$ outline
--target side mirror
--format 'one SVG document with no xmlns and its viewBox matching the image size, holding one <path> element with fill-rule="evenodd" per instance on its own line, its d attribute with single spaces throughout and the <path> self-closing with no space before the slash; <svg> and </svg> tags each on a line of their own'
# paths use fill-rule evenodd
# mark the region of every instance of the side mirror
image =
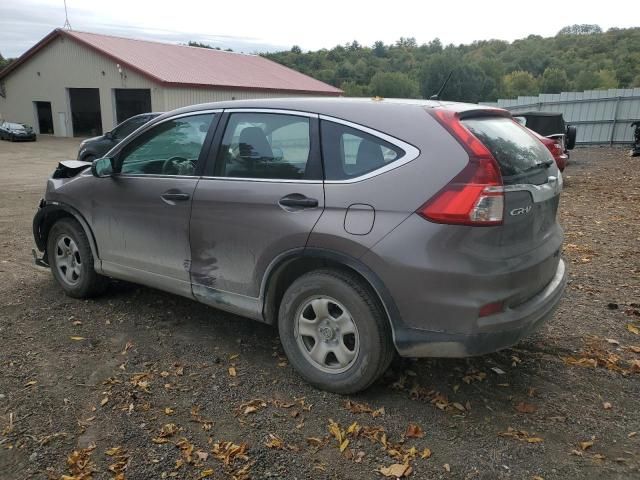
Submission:
<svg viewBox="0 0 640 480">
<path fill-rule="evenodd" d="M 100 178 L 109 177 L 113 175 L 114 171 L 113 164 L 113 160 L 108 157 L 102 157 L 104 158 L 99 158 L 93 161 L 91 167 L 91 171 L 94 176 Z"/>
</svg>

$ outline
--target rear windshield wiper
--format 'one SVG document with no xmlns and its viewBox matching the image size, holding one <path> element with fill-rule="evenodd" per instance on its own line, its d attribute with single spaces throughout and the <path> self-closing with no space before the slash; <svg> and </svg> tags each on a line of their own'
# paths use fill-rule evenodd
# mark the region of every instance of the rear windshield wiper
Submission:
<svg viewBox="0 0 640 480">
<path fill-rule="evenodd" d="M 554 161 L 552 160 L 548 160 L 550 161 L 538 162 L 531 166 L 525 169 L 523 172 L 524 173 L 535 170 L 543 168 L 544 169 L 548 168 L 553 165 Z"/>
</svg>

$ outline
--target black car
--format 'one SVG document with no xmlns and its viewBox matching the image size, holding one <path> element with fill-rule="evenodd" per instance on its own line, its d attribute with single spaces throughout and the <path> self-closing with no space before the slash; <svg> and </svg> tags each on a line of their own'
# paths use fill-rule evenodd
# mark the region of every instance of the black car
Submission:
<svg viewBox="0 0 640 480">
<path fill-rule="evenodd" d="M 117 125 L 112 131 L 108 132 L 101 136 L 93 137 L 85 140 L 80 144 L 80 148 L 77 159 L 90 162 L 97 158 L 101 157 L 127 136 L 149 121 L 161 114 L 161 112 L 141 114 L 131 117 Z"/>
<path fill-rule="evenodd" d="M 516 119 L 525 126 L 542 136 L 554 139 L 560 142 L 565 154 L 575 147 L 577 130 L 575 126 L 567 125 L 561 112 L 549 112 L 531 111 L 533 112 L 515 113 L 513 114 Z"/>
<path fill-rule="evenodd" d="M 21 141 L 36 141 L 36 134 L 31 126 L 24 124 L 8 122 L 2 122 L 0 125 L 0 140 Z"/>
</svg>

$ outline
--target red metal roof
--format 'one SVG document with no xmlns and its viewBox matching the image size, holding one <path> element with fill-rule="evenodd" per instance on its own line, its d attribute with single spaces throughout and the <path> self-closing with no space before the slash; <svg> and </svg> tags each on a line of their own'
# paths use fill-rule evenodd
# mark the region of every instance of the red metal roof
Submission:
<svg viewBox="0 0 640 480">
<path fill-rule="evenodd" d="M 0 80 L 60 35 L 69 37 L 90 48 L 109 57 L 122 66 L 130 68 L 159 83 L 172 86 L 189 87 L 214 87 L 236 89 L 278 90 L 288 92 L 311 93 L 321 95 L 340 95 L 342 90 L 260 56 L 221 51 L 210 49 L 126 38 L 90 33 L 56 29 L 1 72 Z"/>
</svg>

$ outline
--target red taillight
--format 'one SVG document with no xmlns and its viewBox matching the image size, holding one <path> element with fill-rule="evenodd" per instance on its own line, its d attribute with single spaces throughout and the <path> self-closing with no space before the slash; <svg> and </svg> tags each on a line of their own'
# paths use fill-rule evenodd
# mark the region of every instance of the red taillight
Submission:
<svg viewBox="0 0 640 480">
<path fill-rule="evenodd" d="M 439 192 L 419 209 L 418 213 L 428 220 L 438 223 L 485 226 L 498 225 L 503 224 L 504 196 L 502 189 L 502 179 L 496 160 L 486 146 L 467 129 L 460 121 L 455 112 L 445 110 L 433 109 L 432 114 L 456 139 L 465 149 L 469 155 L 469 162 L 463 170 L 455 177 Z"/>
<path fill-rule="evenodd" d="M 479 317 L 484 317 L 500 313 L 504 311 L 504 304 L 501 300 L 500 302 L 496 302 L 484 305 L 480 308 L 479 313 Z"/>
</svg>

